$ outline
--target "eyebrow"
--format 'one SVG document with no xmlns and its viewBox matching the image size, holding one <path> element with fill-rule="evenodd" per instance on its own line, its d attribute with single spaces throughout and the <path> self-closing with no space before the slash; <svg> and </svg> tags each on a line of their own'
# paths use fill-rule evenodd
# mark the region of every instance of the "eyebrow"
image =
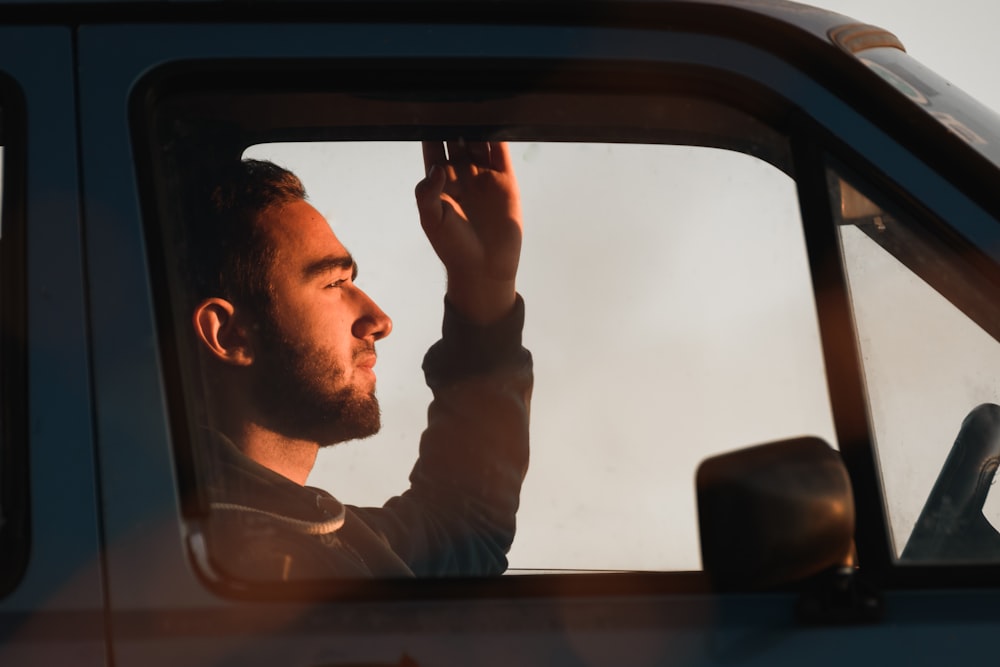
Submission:
<svg viewBox="0 0 1000 667">
<path fill-rule="evenodd" d="M 303 270 L 303 276 L 307 280 L 336 269 L 350 269 L 352 272 L 352 281 L 358 276 L 358 266 L 352 256 L 348 254 L 339 256 L 328 256 L 314 261 L 308 264 Z"/>
</svg>

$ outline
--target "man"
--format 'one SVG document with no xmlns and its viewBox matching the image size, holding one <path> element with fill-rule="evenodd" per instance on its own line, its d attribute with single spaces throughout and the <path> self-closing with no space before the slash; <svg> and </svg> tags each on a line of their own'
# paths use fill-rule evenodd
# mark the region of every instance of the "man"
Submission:
<svg viewBox="0 0 1000 667">
<path fill-rule="evenodd" d="M 391 321 L 355 283 L 357 264 L 323 218 L 306 200 L 302 185 L 293 174 L 267 162 L 247 161 L 226 173 L 211 191 L 208 215 L 199 217 L 190 254 L 196 294 L 192 323 L 202 362 L 207 425 L 206 446 L 212 453 L 206 477 L 211 510 L 206 529 L 213 566 L 238 578 L 257 580 L 315 579 L 329 577 L 482 575 L 503 573 L 514 532 L 520 486 L 527 468 L 528 410 L 532 381 L 530 355 L 519 345 L 524 307 L 514 288 L 521 243 L 521 220 L 516 182 L 505 143 L 425 142 L 425 176 L 415 191 L 421 226 L 447 271 L 443 336 L 424 357 L 425 377 L 434 394 L 409 490 L 378 508 L 345 507 L 327 492 L 303 486 L 320 447 L 371 435 L 379 429 L 379 410 L 375 392 L 376 343 L 390 333 Z"/>
</svg>

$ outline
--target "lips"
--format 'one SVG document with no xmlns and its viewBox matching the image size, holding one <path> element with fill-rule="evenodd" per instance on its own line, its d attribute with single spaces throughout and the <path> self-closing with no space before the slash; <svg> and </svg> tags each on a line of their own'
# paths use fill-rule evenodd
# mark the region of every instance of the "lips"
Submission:
<svg viewBox="0 0 1000 667">
<path fill-rule="evenodd" d="M 374 350 L 363 350 L 355 355 L 355 363 L 358 368 L 372 370 L 376 363 L 377 356 Z"/>
</svg>

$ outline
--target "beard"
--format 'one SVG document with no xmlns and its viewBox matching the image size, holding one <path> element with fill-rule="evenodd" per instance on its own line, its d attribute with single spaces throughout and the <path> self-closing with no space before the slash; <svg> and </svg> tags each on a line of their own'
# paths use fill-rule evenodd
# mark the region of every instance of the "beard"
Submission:
<svg viewBox="0 0 1000 667">
<path fill-rule="evenodd" d="M 374 390 L 367 391 L 345 384 L 346 370 L 331 359 L 317 346 L 282 335 L 269 317 L 261 327 L 261 348 L 258 356 L 259 370 L 254 376 L 253 390 L 263 423 L 276 432 L 295 438 L 317 442 L 323 447 L 354 439 L 365 438 L 377 433 L 381 426 L 380 409 Z M 355 351 L 354 358 L 373 351 L 371 347 L 364 346 Z"/>
</svg>

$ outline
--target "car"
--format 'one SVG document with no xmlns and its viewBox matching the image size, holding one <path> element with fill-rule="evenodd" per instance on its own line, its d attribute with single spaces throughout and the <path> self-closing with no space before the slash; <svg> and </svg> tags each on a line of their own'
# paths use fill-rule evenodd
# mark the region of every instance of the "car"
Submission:
<svg viewBox="0 0 1000 667">
<path fill-rule="evenodd" d="M 1000 512 L 990 491 L 1000 458 L 1000 119 L 913 59 L 893 33 L 828 11 L 781 0 L 658 0 L 646 2 L 263 2 L 0 3 L 0 142 L 2 146 L 0 415 L 0 663 L 7 665 L 552 665 L 962 663 L 990 656 L 1000 618 Z M 200 435 L 204 393 L 183 296 L 186 206 L 208 169 L 247 157 L 277 161 L 295 171 L 362 265 L 358 280 L 396 320 L 394 336 L 380 344 L 380 394 L 386 421 L 378 437 L 324 451 L 309 482 L 354 503 L 376 505 L 405 488 L 428 401 L 415 370 L 439 331 L 443 279 L 416 221 L 411 188 L 423 176 L 419 141 L 507 141 L 520 185 L 526 232 L 519 283 L 528 310 L 523 340 L 536 359 L 530 457 L 507 574 L 440 578 L 259 580 L 235 574 L 214 548 Z"/>
</svg>

